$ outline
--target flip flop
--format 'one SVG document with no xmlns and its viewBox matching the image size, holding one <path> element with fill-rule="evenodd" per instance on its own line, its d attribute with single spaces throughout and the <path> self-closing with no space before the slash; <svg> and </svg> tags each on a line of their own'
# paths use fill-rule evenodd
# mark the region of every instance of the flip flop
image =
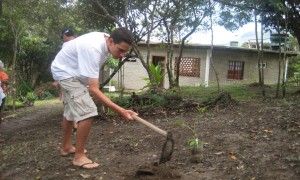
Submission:
<svg viewBox="0 0 300 180">
<path fill-rule="evenodd" d="M 69 152 L 67 153 L 63 152 L 65 153 L 60 153 L 61 156 L 64 157 L 71 155 L 74 155 L 76 153 L 74 152 Z"/>
<path fill-rule="evenodd" d="M 84 166 L 91 164 L 96 164 L 98 163 L 92 162 L 88 162 L 90 163 L 84 163 L 81 165 L 77 167 L 79 167 L 83 169 L 94 169 L 100 166 L 99 165 L 99 163 L 98 166 L 89 168 Z M 77 166 L 76 164 L 75 166 Z"/>
<path fill-rule="evenodd" d="M 64 153 L 60 152 L 61 156 L 65 157 L 70 155 L 74 155 L 75 154 L 75 150 L 74 152 L 62 152 Z M 87 153 L 87 151 L 85 148 L 84 153 Z"/>
</svg>

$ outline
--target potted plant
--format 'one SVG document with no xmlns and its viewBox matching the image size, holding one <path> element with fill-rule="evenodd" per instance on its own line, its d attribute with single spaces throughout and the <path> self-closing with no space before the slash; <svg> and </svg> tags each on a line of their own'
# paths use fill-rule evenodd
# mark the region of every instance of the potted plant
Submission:
<svg viewBox="0 0 300 180">
<path fill-rule="evenodd" d="M 203 158 L 204 145 L 204 141 L 203 140 L 199 140 L 198 132 L 197 131 L 196 126 L 199 122 L 198 122 L 199 120 L 192 124 L 185 122 L 180 121 L 176 121 L 176 124 L 187 128 L 192 131 L 193 135 L 193 138 L 188 140 L 188 143 L 191 149 L 191 157 L 190 161 L 193 163 L 200 163 Z M 202 107 L 197 107 L 197 109 L 199 112 L 201 114 L 208 109 L 209 106 L 204 106 Z M 202 119 L 200 118 L 199 118 L 197 119 Z"/>
<path fill-rule="evenodd" d="M 200 163 L 203 158 L 203 148 L 204 142 L 203 140 L 199 140 L 197 130 L 196 132 L 195 126 L 192 126 L 188 123 L 180 121 L 176 121 L 176 124 L 187 128 L 193 132 L 193 138 L 188 140 L 188 145 L 190 146 L 191 150 L 191 156 L 190 161 L 193 163 Z"/>
<path fill-rule="evenodd" d="M 200 140 L 197 138 L 193 139 L 191 139 L 188 141 L 189 145 L 191 148 L 191 157 L 190 161 L 193 163 L 200 163 L 203 158 L 203 149 L 204 151 L 203 147 L 204 141 Z"/>
</svg>

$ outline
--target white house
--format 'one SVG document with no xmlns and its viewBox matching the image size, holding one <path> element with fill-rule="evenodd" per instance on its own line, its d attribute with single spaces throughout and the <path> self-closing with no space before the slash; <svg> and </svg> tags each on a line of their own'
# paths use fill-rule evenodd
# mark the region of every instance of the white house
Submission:
<svg viewBox="0 0 300 180">
<path fill-rule="evenodd" d="M 247 83 L 258 82 L 258 54 L 256 50 L 257 49 L 232 46 L 213 46 L 212 57 L 214 65 L 219 77 L 219 82 L 222 84 L 239 83 Z M 184 49 L 180 68 L 180 78 L 179 82 L 180 86 L 196 86 L 203 85 L 208 86 L 216 83 L 216 76 L 210 61 L 211 46 L 207 45 L 187 44 Z M 146 86 L 146 81 L 143 79 L 148 77 L 147 73 L 139 59 L 132 59 L 123 65 L 122 74 L 118 73 L 114 76 L 113 81 L 120 82 L 121 77 L 124 81 L 124 85 L 125 89 L 137 90 Z M 263 64 L 259 65 L 264 69 L 265 84 L 276 84 L 278 75 L 279 53 L 280 52 L 274 51 L 270 50 L 264 50 L 263 57 Z M 167 55 L 167 50 L 165 46 L 159 43 L 152 43 L 151 46 L 150 60 L 155 64 L 160 63 L 163 65 L 163 71 L 166 72 L 166 67 L 165 67 Z M 147 47 L 145 43 L 140 43 L 139 46 L 140 52 L 145 60 L 147 56 Z M 179 54 L 179 50 L 178 46 L 175 46 L 173 58 L 174 56 L 173 64 L 175 62 Z M 164 88 L 168 88 L 169 84 L 167 74 L 163 83 Z M 297 55 L 293 52 L 287 52 L 288 57 Z"/>
</svg>

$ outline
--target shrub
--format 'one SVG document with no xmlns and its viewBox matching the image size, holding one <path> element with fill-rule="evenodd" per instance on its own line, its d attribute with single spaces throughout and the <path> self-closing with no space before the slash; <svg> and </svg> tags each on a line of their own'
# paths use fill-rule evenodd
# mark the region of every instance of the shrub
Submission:
<svg viewBox="0 0 300 180">
<path fill-rule="evenodd" d="M 41 100 L 46 100 L 53 99 L 53 95 L 48 91 L 43 91 L 40 97 Z"/>
<path fill-rule="evenodd" d="M 157 94 L 150 94 L 150 98 L 152 105 L 154 105 L 156 107 L 161 107 L 165 105 L 166 103 L 166 101 L 164 97 Z"/>
<path fill-rule="evenodd" d="M 37 97 L 36 93 L 32 92 L 28 92 L 26 96 L 26 100 L 29 101 L 33 101 L 37 100 L 38 97 Z"/>
<path fill-rule="evenodd" d="M 115 101 L 114 102 L 120 106 L 126 108 L 128 108 L 132 106 L 132 101 L 127 98 L 117 98 L 113 100 Z"/>
<path fill-rule="evenodd" d="M 23 97 L 27 95 L 27 93 L 32 92 L 33 86 L 32 87 L 31 83 L 23 81 L 20 81 L 18 87 L 18 92 L 19 96 L 23 96 Z"/>
<path fill-rule="evenodd" d="M 59 87 L 56 87 L 51 84 L 54 82 L 46 82 L 48 83 L 43 83 L 37 87 L 34 89 L 36 90 L 34 90 L 39 98 L 40 99 L 42 99 L 49 96 L 49 93 L 53 96 L 51 97 L 55 96 L 53 97 L 58 97 L 59 95 Z M 47 91 L 47 92 L 45 95 L 44 93 Z"/>
</svg>

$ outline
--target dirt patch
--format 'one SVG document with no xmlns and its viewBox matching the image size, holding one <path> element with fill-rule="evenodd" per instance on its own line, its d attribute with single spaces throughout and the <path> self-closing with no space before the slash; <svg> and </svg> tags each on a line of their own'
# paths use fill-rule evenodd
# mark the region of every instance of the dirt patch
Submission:
<svg viewBox="0 0 300 180">
<path fill-rule="evenodd" d="M 172 171 L 173 170 L 163 164 L 154 163 L 150 164 L 147 164 L 140 166 L 138 170 L 137 169 L 135 178 L 142 179 L 150 179 L 153 177 L 158 177 L 161 179 L 180 179 L 181 177 L 181 175 L 177 173 Z"/>
<path fill-rule="evenodd" d="M 175 144 L 173 155 L 171 161 L 158 165 L 159 158 L 165 138 L 137 122 L 124 123 L 117 116 L 105 119 L 95 119 L 89 138 L 87 149 L 89 157 L 101 164 L 100 168 L 89 170 L 83 170 L 72 165 L 72 156 L 60 157 L 59 151 L 61 136 L 61 120 L 62 108 L 61 104 L 47 105 L 40 107 L 31 107 L 14 117 L 6 117 L 0 126 L 1 134 L 0 138 L 1 156 L 0 179 L 143 179 L 153 180 L 158 179 L 300 179 L 300 125 L 299 121 L 300 107 L 300 96 L 295 96 L 288 101 L 276 100 L 261 100 L 255 99 L 245 102 L 239 102 L 228 108 L 213 108 L 201 114 L 196 108 L 189 108 L 173 111 L 156 111 L 140 114 L 140 116 L 159 127 L 173 133 Z M 205 142 L 201 163 L 191 163 L 191 150 L 186 141 L 193 137 L 193 133 L 188 129 L 176 124 L 177 120 L 183 121 L 192 124 L 199 134 L 199 138 Z"/>
</svg>

